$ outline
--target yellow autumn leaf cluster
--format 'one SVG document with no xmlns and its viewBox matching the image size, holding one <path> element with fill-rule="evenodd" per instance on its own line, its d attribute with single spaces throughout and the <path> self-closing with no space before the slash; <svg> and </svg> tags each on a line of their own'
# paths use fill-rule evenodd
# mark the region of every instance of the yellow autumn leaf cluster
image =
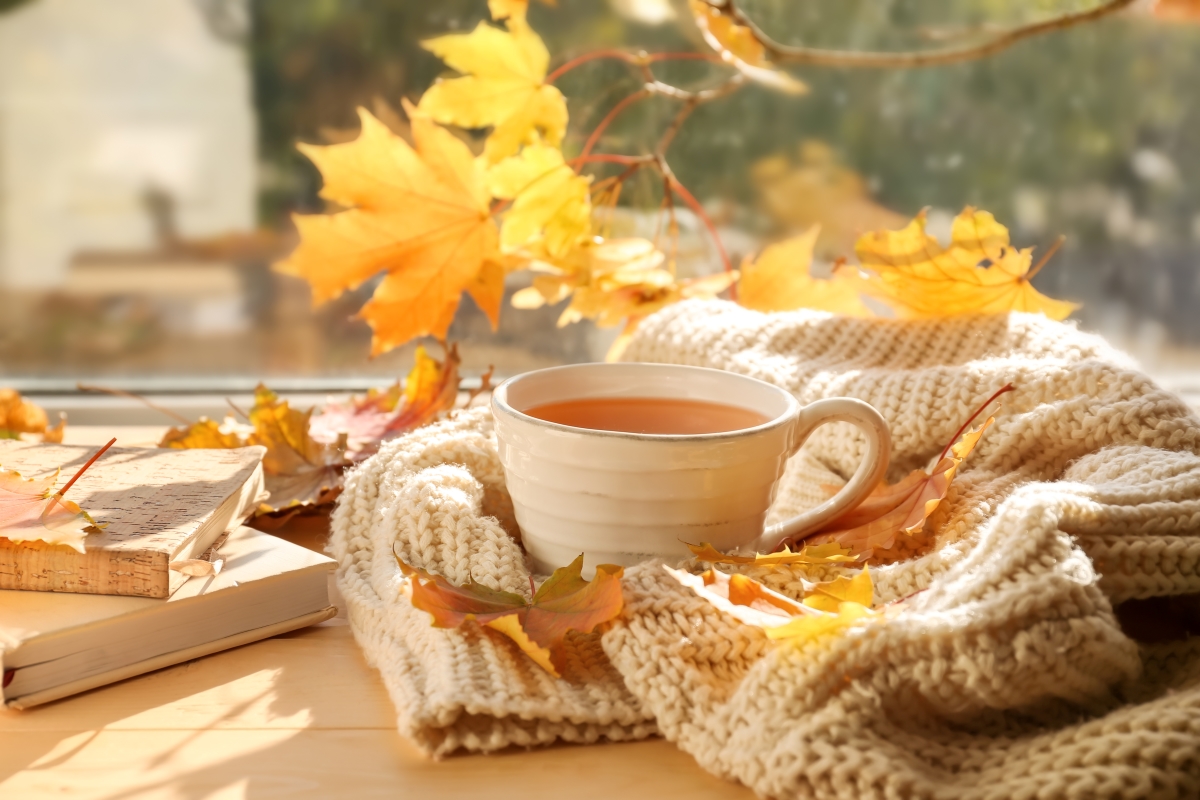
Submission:
<svg viewBox="0 0 1200 800">
<path fill-rule="evenodd" d="M 864 292 L 887 303 L 902 316 L 914 318 L 1021 311 L 1042 313 L 1053 319 L 1063 320 L 1076 308 L 1074 304 L 1048 298 L 1031 285 L 1032 248 L 1018 249 L 1011 245 L 1008 230 L 989 213 L 968 207 L 953 221 L 950 246 L 944 247 L 925 231 L 925 216 L 923 212 L 901 231 L 882 231 L 862 236 L 855 248 L 861 264 L 875 275 L 863 284 Z"/>
<path fill-rule="evenodd" d="M 578 168 L 595 154 L 568 161 L 561 150 L 568 121 L 567 103 L 548 72 L 551 55 L 526 20 L 526 0 L 489 0 L 493 22 L 482 22 L 471 31 L 435 37 L 422 43 L 453 71 L 434 83 L 415 105 L 405 103 L 411 141 L 360 108 L 361 132 L 356 140 L 327 146 L 300 145 L 325 178 L 321 195 L 332 205 L 331 213 L 295 216 L 301 244 L 276 268 L 309 281 L 317 304 L 373 281 L 375 289 L 358 314 L 373 330 L 373 356 L 424 335 L 444 339 L 465 292 L 497 327 L 508 272 L 528 269 L 533 283 L 512 299 L 518 309 L 569 301 L 559 319 L 560 325 L 588 318 L 603 326 L 625 326 L 609 357 L 619 352 L 642 317 L 682 299 L 715 297 L 739 280 L 737 271 L 682 281 L 656 240 L 601 238 L 594 219 L 593 194 L 616 203 L 623 177 L 609 178 L 595 185 Z M 945 248 L 925 232 L 923 214 L 902 230 L 867 233 L 856 244 L 859 267 L 839 263 L 826 278 L 811 271 L 817 228 L 772 246 L 742 264 L 737 294 L 742 305 L 764 311 L 813 308 L 856 317 L 872 314 L 864 295 L 908 318 L 1034 310 L 1062 320 L 1075 306 L 1043 296 L 1032 287 L 1032 251 L 1012 247 L 1007 231 L 988 213 L 968 208 L 955 220 L 952 241 Z M 753 33 L 716 6 L 692 0 L 693 17 L 718 58 L 751 78 L 794 92 L 804 87 L 773 67 Z M 697 210 L 700 206 L 660 163 L 668 202 L 675 193 Z M 655 159 L 606 153 L 605 158 L 635 171 Z M 482 133 L 481 155 L 471 148 Z"/>
<path fill-rule="evenodd" d="M 948 247 L 926 232 L 924 211 L 901 230 L 871 232 L 860 237 L 855 248 L 862 271 L 840 262 L 829 278 L 815 278 L 811 273 L 814 246 L 820 231 L 816 226 L 796 237 L 768 247 L 756 258 L 743 263 L 738 302 L 747 307 L 766 312 L 808 308 L 850 316 L 868 316 L 872 313 L 860 298 L 865 295 L 876 299 L 903 318 L 932 318 L 1017 311 L 1040 313 L 1057 320 L 1065 319 L 1078 306 L 1042 295 L 1030 282 L 1039 267 L 1032 266 L 1032 248 L 1019 249 L 1012 246 L 1008 230 L 989 213 L 967 207 L 954 220 Z"/>
<path fill-rule="evenodd" d="M 534 293 L 543 302 L 556 303 L 574 294 L 561 323 L 590 317 L 608 325 L 630 322 L 670 302 L 694 296 L 714 296 L 729 286 L 734 276 L 678 282 L 658 247 L 644 240 L 606 242 L 593 234 L 591 180 L 565 161 L 560 147 L 568 120 L 565 97 L 546 80 L 550 54 L 525 19 L 527 3 L 517 0 L 490 0 L 489 9 L 505 27 L 482 23 L 469 33 L 440 36 L 423 43 L 457 73 L 435 82 L 415 106 L 404 105 L 411 123 L 412 143 L 396 134 L 366 110 L 360 108 L 361 132 L 355 141 L 329 146 L 300 145 L 325 178 L 321 196 L 342 209 L 330 214 L 296 216 L 301 244 L 277 269 L 308 280 L 319 304 L 383 275 L 360 315 L 373 329 L 372 353 L 376 355 L 424 334 L 444 338 L 465 291 L 497 326 L 506 273 L 526 266 L 535 269 L 534 290 L 515 299 L 517 307 L 529 307 Z M 480 157 L 474 156 L 466 140 L 442 126 L 488 130 Z"/>
</svg>

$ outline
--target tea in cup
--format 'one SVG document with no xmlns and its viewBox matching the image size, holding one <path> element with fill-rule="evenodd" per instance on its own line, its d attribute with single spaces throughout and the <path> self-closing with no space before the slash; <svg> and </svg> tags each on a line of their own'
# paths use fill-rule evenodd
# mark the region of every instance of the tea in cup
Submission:
<svg viewBox="0 0 1200 800">
<path fill-rule="evenodd" d="M 770 383 L 720 370 L 675 365 L 596 363 L 537 370 L 506 380 L 492 394 L 499 453 L 523 542 L 539 572 L 550 572 L 584 554 L 586 575 L 602 562 L 627 566 L 653 557 L 677 560 L 690 554 L 685 544 L 707 542 L 722 551 L 769 552 L 783 542 L 810 533 L 861 501 L 882 479 L 891 449 L 887 423 L 873 407 L 855 398 L 830 398 L 802 406 L 790 393 Z M 787 461 L 818 426 L 835 421 L 852 422 L 867 435 L 866 455 L 847 485 L 823 504 L 767 529 L 763 525 Z"/>
</svg>

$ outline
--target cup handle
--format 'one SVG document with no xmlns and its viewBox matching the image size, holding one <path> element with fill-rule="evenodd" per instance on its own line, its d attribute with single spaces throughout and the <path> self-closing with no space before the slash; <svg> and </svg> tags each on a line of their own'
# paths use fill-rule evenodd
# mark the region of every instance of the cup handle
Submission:
<svg viewBox="0 0 1200 800">
<path fill-rule="evenodd" d="M 806 535 L 818 529 L 832 519 L 861 502 L 882 480 L 888 466 L 891 447 L 891 439 L 887 423 L 876 409 L 863 401 L 851 398 L 831 398 L 817 401 L 801 409 L 793 424 L 791 450 L 792 456 L 814 431 L 823 424 L 838 421 L 851 422 L 867 435 L 867 450 L 865 456 L 849 482 L 833 497 L 816 507 L 782 522 L 768 527 L 759 539 L 751 544 L 755 552 L 771 552 L 786 540 Z"/>
</svg>

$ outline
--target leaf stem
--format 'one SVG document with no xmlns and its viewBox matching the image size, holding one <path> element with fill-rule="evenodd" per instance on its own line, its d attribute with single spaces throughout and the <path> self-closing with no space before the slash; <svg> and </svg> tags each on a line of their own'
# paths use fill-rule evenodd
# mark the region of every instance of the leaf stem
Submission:
<svg viewBox="0 0 1200 800">
<path fill-rule="evenodd" d="M 671 186 L 698 217 L 705 226 L 711 237 L 723 263 L 724 271 L 733 272 L 732 264 L 717 232 L 714 224 L 695 197 L 672 175 L 666 179 Z M 736 300 L 736 286 L 730 285 L 729 290 L 731 299 Z"/>
<path fill-rule="evenodd" d="M 609 48 L 589 52 L 567 61 L 548 74 L 543 82 L 550 85 L 566 73 L 583 64 L 600 59 L 617 59 L 629 64 L 641 66 L 664 61 L 698 60 L 718 64 L 725 63 L 714 54 L 691 52 L 632 53 L 616 49 Z"/>
<path fill-rule="evenodd" d="M 602 154 L 590 154 L 572 159 L 568 163 L 573 166 L 577 166 L 588 163 L 610 163 L 626 165 L 643 164 L 654 161 L 653 157 L 612 154 L 600 153 Z"/>
<path fill-rule="evenodd" d="M 547 84 L 551 84 L 564 74 L 585 63 L 599 59 L 616 59 L 631 63 L 636 57 L 624 51 L 613 49 L 602 49 L 587 53 L 569 60 L 548 74 L 543 82 Z"/>
<path fill-rule="evenodd" d="M 60 499 L 71 487 L 86 471 L 90 467 L 109 449 L 116 443 L 117 439 L 114 437 L 94 454 L 56 494 Z"/>
<path fill-rule="evenodd" d="M 233 402 L 232 398 L 225 397 L 227 404 L 239 415 L 249 422 L 252 421 L 249 415 Z"/>
<path fill-rule="evenodd" d="M 959 438 L 982 412 L 992 403 L 1004 394 L 1015 391 L 1013 384 L 1009 383 L 996 392 L 978 408 L 958 430 L 951 439 L 939 456 L 938 461 L 944 458 Z"/>
<path fill-rule="evenodd" d="M 745 28 L 751 38 L 757 41 L 775 64 L 803 64 L 850 68 L 918 68 L 981 59 L 1005 49 L 1027 38 L 1089 22 L 1114 14 L 1134 4 L 1137 0 L 1109 0 L 1086 10 L 1066 13 L 1036 22 L 1010 28 L 978 44 L 915 52 L 846 51 L 785 45 L 773 39 L 741 9 L 738 0 L 701 0 L 734 24 Z"/>
<path fill-rule="evenodd" d="M 1022 279 L 1027 282 L 1031 280 L 1045 265 L 1061 246 L 1065 241 L 1065 235 L 1060 235 L 1057 239 L 1047 250 L 1032 269 L 1024 275 Z"/>
</svg>

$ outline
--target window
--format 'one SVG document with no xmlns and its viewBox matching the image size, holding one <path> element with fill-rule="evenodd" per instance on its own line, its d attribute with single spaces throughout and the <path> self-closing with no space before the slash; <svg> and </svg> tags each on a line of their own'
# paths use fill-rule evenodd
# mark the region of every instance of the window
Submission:
<svg viewBox="0 0 1200 800">
<path fill-rule="evenodd" d="M 401 99 L 417 97 L 446 67 L 417 43 L 428 36 L 471 29 L 488 14 L 484 0 L 345 0 L 0 0 L 0 368 L 6 385 L 45 390 L 69 388 L 78 380 L 137 389 L 245 387 L 260 379 L 285 387 L 358 387 L 396 378 L 411 365 L 412 345 L 370 360 L 368 327 L 351 317 L 372 289 L 371 284 L 314 311 L 306 284 L 269 269 L 295 242 L 290 213 L 320 211 L 319 175 L 294 144 L 344 142 L 357 135 L 356 105 L 401 130 Z M 1200 384 L 1200 257 L 1200 11 L 1187 0 L 1163 0 L 1097 22 L 1029 39 L 991 57 L 927 70 L 796 68 L 810 92 L 796 98 L 754 85 L 696 109 L 670 147 L 671 166 L 714 221 L 734 262 L 769 242 L 819 223 L 822 260 L 850 254 L 859 231 L 899 225 L 925 206 L 936 232 L 965 204 L 988 209 L 1011 228 L 1017 244 L 1045 249 L 1062 233 L 1066 244 L 1035 281 L 1046 293 L 1083 303 L 1075 319 L 1140 357 L 1148 370 L 1181 389 Z M 1035 18 L 1047 4 L 1071 11 L 1097 3 L 995 3 L 981 1 L 753 0 L 744 7 L 780 40 L 841 49 L 911 49 Z M 529 16 L 556 61 L 603 47 L 702 52 L 704 45 L 671 0 L 560 0 L 556 8 L 534 3 Z M 494 363 L 500 374 L 602 356 L 615 333 L 584 322 L 557 329 L 558 309 L 503 310 L 499 332 L 465 299 L 449 336 L 459 342 L 468 376 Z M 576 68 L 558 83 L 568 98 L 573 127 L 564 148 L 577 152 L 586 133 L 642 80 L 624 64 L 599 61 Z M 633 153 L 662 134 L 676 107 L 657 98 L 628 109 L 605 133 L 605 149 Z M 697 216 L 680 209 L 679 270 L 698 275 L 721 269 L 720 260 Z M 657 225 L 655 182 L 632 180 L 612 222 L 618 232 L 640 233 Z M 682 61 L 660 65 L 658 76 L 683 86 L 711 79 L 712 67 Z M 507 290 L 519 289 L 528 276 L 512 275 Z"/>
</svg>

